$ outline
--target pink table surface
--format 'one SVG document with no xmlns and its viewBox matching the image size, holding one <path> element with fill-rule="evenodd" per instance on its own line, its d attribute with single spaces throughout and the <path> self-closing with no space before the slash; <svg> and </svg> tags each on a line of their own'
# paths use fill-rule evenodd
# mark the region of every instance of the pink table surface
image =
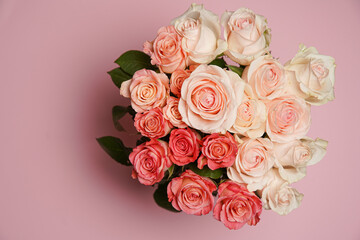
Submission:
<svg viewBox="0 0 360 240">
<path fill-rule="evenodd" d="M 204 1 L 206 8 L 220 14 L 224 11 L 247 7 L 267 17 L 272 33 L 271 51 L 283 64 L 295 55 L 299 43 L 316 47 L 321 53 L 335 57 L 337 65 L 335 90 L 336 100 L 321 107 L 312 107 L 312 126 L 308 136 L 326 138 L 329 142 L 327 155 L 320 163 L 309 168 L 307 177 L 295 185 L 305 196 L 300 208 L 284 217 L 270 211 L 264 211 L 259 224 L 255 227 L 246 226 L 239 231 L 230 231 L 209 215 L 201 217 L 171 213 L 159 208 L 152 200 L 153 188 L 143 186 L 130 178 L 131 169 L 117 164 L 106 155 L 94 139 L 103 135 L 126 136 L 112 128 L 111 109 L 113 105 L 129 103 L 121 97 L 106 72 L 116 66 L 113 62 L 123 51 L 141 48 L 144 41 L 153 39 L 158 28 L 185 11 L 192 1 L 175 1 L 69 0 L 0 0 L 0 103 L 1 107 L 0 144 L 0 240 L 127 239 L 341 239 L 360 240 L 360 153 L 360 116 L 359 112 L 360 92 L 359 64 L 360 48 L 360 4 L 359 0 L 335 1 L 266 1 Z"/>
</svg>

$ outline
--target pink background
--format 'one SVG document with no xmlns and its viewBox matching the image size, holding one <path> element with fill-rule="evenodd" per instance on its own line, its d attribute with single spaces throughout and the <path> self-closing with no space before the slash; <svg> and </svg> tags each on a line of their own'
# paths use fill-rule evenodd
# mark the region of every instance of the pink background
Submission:
<svg viewBox="0 0 360 240">
<path fill-rule="evenodd" d="M 299 43 L 316 47 L 321 53 L 335 57 L 337 64 L 335 93 L 336 100 L 321 107 L 312 107 L 312 126 L 309 135 L 329 140 L 328 154 L 320 163 L 309 168 L 307 177 L 295 185 L 305 196 L 300 208 L 284 217 L 270 211 L 264 211 L 260 223 L 255 227 L 246 226 L 239 231 L 230 231 L 209 215 L 201 217 L 171 213 L 157 207 L 152 198 L 153 188 L 143 186 L 130 178 L 131 169 L 117 164 L 106 155 L 94 139 L 103 135 L 126 136 L 113 129 L 111 117 L 111 109 L 113 105 L 129 103 L 121 97 L 106 72 L 116 66 L 113 62 L 122 52 L 131 49 L 140 49 L 144 41 L 153 39 L 158 28 L 185 11 L 192 1 L 175 1 L 67 0 L 0 0 L 0 102 L 1 106 L 0 143 L 0 240 L 115 239 L 270 239 L 360 239 L 360 193 L 359 124 L 360 81 L 359 77 L 360 31 L 360 4 L 359 0 L 335 1 L 267 1 L 235 1 L 225 0 L 204 2 L 206 8 L 219 14 L 226 10 L 235 10 L 241 7 L 247 7 L 267 17 L 273 36 L 271 44 L 272 53 L 284 63 L 295 55 Z"/>
</svg>

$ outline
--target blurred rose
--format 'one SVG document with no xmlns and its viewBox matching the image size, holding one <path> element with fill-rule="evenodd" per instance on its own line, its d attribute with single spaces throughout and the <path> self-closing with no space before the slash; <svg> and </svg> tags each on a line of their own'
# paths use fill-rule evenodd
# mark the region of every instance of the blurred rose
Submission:
<svg viewBox="0 0 360 240">
<path fill-rule="evenodd" d="M 181 98 L 179 104 L 179 111 L 183 118 L 183 121 L 189 126 L 205 133 L 211 133 L 218 132 L 225 133 L 234 124 L 236 117 L 236 111 L 233 109 L 237 109 L 241 102 L 244 86 L 244 82 L 235 72 L 227 71 L 215 65 L 201 65 L 191 73 L 190 77 L 185 80 L 182 87 Z"/>
<path fill-rule="evenodd" d="M 163 27 L 158 30 L 158 35 L 152 43 L 148 41 L 144 43 L 144 53 L 151 55 L 151 64 L 158 65 L 161 71 L 168 73 L 172 73 L 177 69 L 185 69 L 186 65 L 186 54 L 181 47 L 181 43 L 182 37 L 176 33 L 174 26 L 166 26 L 168 27 Z"/>
<path fill-rule="evenodd" d="M 151 138 L 160 138 L 166 136 L 170 131 L 172 127 L 171 123 L 167 120 L 164 117 L 161 109 L 159 108 L 155 108 L 148 111 L 147 111 L 143 113 L 136 113 L 134 121 L 134 125 L 138 132 L 139 132 L 144 136 Z"/>
<path fill-rule="evenodd" d="M 199 134 L 189 128 L 184 129 L 175 129 L 171 132 L 169 141 L 170 151 L 169 156 L 171 161 L 177 165 L 182 166 L 195 161 L 198 157 L 200 152 L 200 138 Z"/>
<path fill-rule="evenodd" d="M 224 53 L 234 61 L 242 65 L 249 65 L 251 61 L 267 52 L 271 37 L 270 30 L 267 26 L 267 21 L 263 16 L 257 15 L 249 9 L 245 8 L 241 8 L 234 12 L 225 11 L 221 18 L 221 23 L 224 28 L 224 36 L 228 46 L 228 50 Z"/>
<path fill-rule="evenodd" d="M 212 194 L 216 189 L 216 185 L 208 178 L 202 177 L 189 170 L 184 171 L 180 177 L 174 178 L 168 185 L 167 189 L 168 199 L 172 204 L 174 208 L 180 211 L 181 210 L 188 214 L 201 215 L 205 215 L 209 213 L 212 209 L 214 205 L 214 199 Z"/>
<path fill-rule="evenodd" d="M 199 159 L 198 166 L 201 170 L 206 163 L 210 169 L 213 170 L 220 168 L 230 167 L 234 163 L 237 151 L 237 144 L 234 138 L 228 131 L 225 135 L 221 135 L 217 133 L 212 133 L 214 134 L 209 135 L 202 139 L 203 143 L 202 150 L 202 155 Z"/>
<path fill-rule="evenodd" d="M 133 109 L 137 112 L 143 112 L 152 109 L 156 107 L 162 107 L 165 105 L 167 97 L 169 96 L 169 79 L 165 74 L 161 73 L 157 73 L 151 70 L 142 69 L 136 72 L 131 80 L 126 81 L 121 84 L 120 94 L 125 97 L 131 98 L 131 104 Z"/>
<path fill-rule="evenodd" d="M 255 225 L 259 222 L 260 218 L 259 217 L 262 211 L 262 202 L 253 192 L 249 192 L 246 187 L 246 184 L 239 184 L 232 181 L 227 181 L 221 184 L 218 191 L 219 197 L 214 208 L 214 217 L 218 220 L 224 223 L 224 225 L 230 229 L 234 229 L 235 230 L 241 228 L 244 224 Z"/>
<path fill-rule="evenodd" d="M 226 42 L 220 38 L 221 33 L 221 29 L 218 16 L 202 7 L 204 5 L 192 4 L 188 10 L 182 15 L 173 20 L 172 23 L 175 27 L 176 31 L 183 37 L 182 42 L 182 47 L 188 55 L 190 65 L 191 64 L 195 63 L 204 64 L 209 63 L 216 58 L 216 56 L 220 54 L 226 50 Z"/>
<path fill-rule="evenodd" d="M 303 99 L 291 96 L 282 96 L 284 97 L 277 98 L 267 103 L 268 114 L 266 126 L 266 131 L 271 140 L 275 142 L 287 142 L 304 137 L 308 131 L 310 127 L 311 122 L 310 107 Z"/>
<path fill-rule="evenodd" d="M 152 139 L 148 142 L 142 144 L 133 149 L 133 152 L 129 154 L 129 159 L 133 166 L 134 166 L 132 174 L 132 177 L 139 180 L 139 182 L 145 185 L 152 185 L 160 181 L 164 177 L 164 173 L 172 164 L 168 157 L 168 144 L 164 141 Z"/>
<path fill-rule="evenodd" d="M 254 191 L 262 188 L 266 183 L 267 179 L 265 178 L 266 174 L 274 165 L 273 144 L 269 139 L 265 138 L 259 138 L 253 139 L 247 138 L 243 138 L 238 150 L 235 161 L 233 165 L 227 169 L 227 174 L 230 179 L 236 182 L 241 183 L 246 183 L 249 191 Z"/>
<path fill-rule="evenodd" d="M 322 105 L 334 99 L 334 95 L 335 67 L 336 67 L 334 58 L 330 57 L 331 56 L 320 55 L 314 47 L 307 48 L 301 43 L 299 51 L 294 58 L 285 65 L 285 68 L 288 72 L 288 76 L 290 83 L 290 91 L 295 94 L 305 99 L 309 103 L 315 105 Z"/>
<path fill-rule="evenodd" d="M 287 85 L 284 68 L 279 62 L 269 55 L 265 55 L 257 58 L 244 70 L 243 79 L 249 83 L 254 91 L 254 92 L 259 99 L 266 100 L 270 100 L 282 96 L 286 89 Z"/>
<path fill-rule="evenodd" d="M 281 215 L 286 215 L 299 206 L 303 198 L 303 194 L 299 193 L 295 188 L 290 187 L 288 182 L 282 179 L 276 169 L 273 169 L 267 173 L 269 179 L 267 185 L 258 193 L 261 197 L 263 204 L 264 209 L 270 209 L 276 212 Z"/>
</svg>

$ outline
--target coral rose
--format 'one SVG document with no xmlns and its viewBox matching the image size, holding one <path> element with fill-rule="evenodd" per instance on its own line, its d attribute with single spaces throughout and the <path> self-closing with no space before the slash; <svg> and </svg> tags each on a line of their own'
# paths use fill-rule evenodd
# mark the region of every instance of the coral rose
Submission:
<svg viewBox="0 0 360 240">
<path fill-rule="evenodd" d="M 218 192 L 219 196 L 213 211 L 214 218 L 224 223 L 224 225 L 230 229 L 235 230 L 241 228 L 244 224 L 255 225 L 259 222 L 260 218 L 259 217 L 262 211 L 262 202 L 253 192 L 249 192 L 246 187 L 246 184 L 239 184 L 232 181 L 227 181 L 221 184 L 220 184 Z"/>
<path fill-rule="evenodd" d="M 184 129 L 175 129 L 171 132 L 169 142 L 169 146 L 170 150 L 169 157 L 171 161 L 177 165 L 182 166 L 195 161 L 198 157 L 200 152 L 200 138 L 199 134 L 189 128 Z"/>
<path fill-rule="evenodd" d="M 148 142 L 142 144 L 133 149 L 132 153 L 130 153 L 129 158 L 130 161 L 134 167 L 133 169 L 132 176 L 134 179 L 138 178 L 139 182 L 145 185 L 152 185 L 160 181 L 164 177 L 164 173 L 172 164 L 169 158 L 167 157 L 168 153 L 168 144 L 164 141 L 152 139 Z"/>
<path fill-rule="evenodd" d="M 182 96 L 181 95 L 181 88 L 184 81 L 184 80 L 190 76 L 191 72 L 190 70 L 186 70 L 178 69 L 180 70 L 175 70 L 172 74 L 170 78 L 170 89 L 173 94 L 178 97 Z"/>
<path fill-rule="evenodd" d="M 181 98 L 179 104 L 179 111 L 183 118 L 183 121 L 189 126 L 205 133 L 213 133 L 217 132 L 224 133 L 234 124 L 236 117 L 236 111 L 233 109 L 237 109 L 241 102 L 244 89 L 244 82 L 235 72 L 227 71 L 215 65 L 199 65 L 184 82 L 181 91 Z"/>
<path fill-rule="evenodd" d="M 209 213 L 212 209 L 214 205 L 214 199 L 212 194 L 216 189 L 216 185 L 208 178 L 202 177 L 189 170 L 184 171 L 180 177 L 174 178 L 168 185 L 167 189 L 168 199 L 170 203 L 171 201 L 173 207 L 178 210 L 181 211 L 181 210 L 188 214 L 201 215 L 205 215 Z"/>
<path fill-rule="evenodd" d="M 167 120 L 164 117 L 161 109 L 159 108 L 155 108 L 148 111 L 147 111 L 143 113 L 136 113 L 134 121 L 134 125 L 138 132 L 139 132 L 144 136 L 151 138 L 160 138 L 166 136 L 170 131 L 172 127 L 171 123 Z"/>
<path fill-rule="evenodd" d="M 202 154 L 198 161 L 198 168 L 202 169 L 206 163 L 210 169 L 214 170 L 220 168 L 230 167 L 234 162 L 236 157 L 237 149 L 237 144 L 233 136 L 228 132 L 224 136 L 217 133 L 212 133 L 214 134 L 209 135 L 202 139 L 203 143 L 202 150 L 201 148 Z"/>
<path fill-rule="evenodd" d="M 266 125 L 266 131 L 271 140 L 275 142 L 287 142 L 304 137 L 308 131 L 310 127 L 311 121 L 310 109 L 310 105 L 305 102 L 304 99 L 292 96 L 282 96 L 271 101 L 267 103 L 268 115 Z"/>
<path fill-rule="evenodd" d="M 251 61 L 267 52 L 271 37 L 270 30 L 267 25 L 267 21 L 263 16 L 255 14 L 252 10 L 245 8 L 241 8 L 233 12 L 226 11 L 221 18 L 221 23 L 224 28 L 224 36 L 228 46 L 228 50 L 224 53 L 234 61 L 242 65 L 249 65 Z"/>
<path fill-rule="evenodd" d="M 267 180 L 265 177 L 267 172 L 273 167 L 274 163 L 273 147 L 273 143 L 269 139 L 265 138 L 259 138 L 253 139 L 247 138 L 243 138 L 238 150 L 235 161 L 233 165 L 227 169 L 227 174 L 230 179 L 236 182 L 241 183 L 248 183 L 247 187 L 250 191 L 254 191 L 262 188 L 266 184 Z"/>
<path fill-rule="evenodd" d="M 181 46 L 181 42 L 182 38 L 175 30 L 174 26 L 166 26 L 168 27 L 163 27 L 158 30 L 158 35 L 152 43 L 148 41 L 144 43 L 144 53 L 151 55 L 151 64 L 157 64 L 161 71 L 168 73 L 172 73 L 177 69 L 185 69 L 186 65 L 186 54 L 183 50 Z"/>
<path fill-rule="evenodd" d="M 166 74 L 161 73 L 157 73 L 151 70 L 142 69 L 138 71 L 134 74 L 132 79 L 127 81 L 123 82 L 120 89 L 120 94 L 125 97 L 131 98 L 131 105 L 133 109 L 137 112 L 143 112 L 152 109 L 156 107 L 162 107 L 166 104 L 166 100 L 170 93 L 169 90 L 169 80 Z"/>
<path fill-rule="evenodd" d="M 169 120 L 173 126 L 180 128 L 184 128 L 188 126 L 182 121 L 182 117 L 180 114 L 178 109 L 179 99 L 173 97 L 169 97 L 167 100 L 167 104 L 166 105 L 163 109 L 163 112 L 165 119 Z"/>
</svg>

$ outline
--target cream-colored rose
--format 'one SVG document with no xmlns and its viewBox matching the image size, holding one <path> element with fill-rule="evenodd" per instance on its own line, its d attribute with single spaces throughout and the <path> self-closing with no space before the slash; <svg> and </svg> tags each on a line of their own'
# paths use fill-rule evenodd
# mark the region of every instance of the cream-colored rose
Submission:
<svg viewBox="0 0 360 240">
<path fill-rule="evenodd" d="M 244 82 L 235 72 L 227 71 L 215 65 L 199 65 L 183 83 L 181 91 L 181 96 L 178 108 L 184 122 L 189 126 L 205 133 L 224 133 L 231 128 L 235 121 L 236 117 L 236 110 L 241 102 L 244 90 Z"/>
<path fill-rule="evenodd" d="M 236 62 L 243 65 L 249 65 L 251 61 L 267 52 L 271 37 L 270 30 L 267 25 L 267 21 L 263 16 L 255 14 L 252 10 L 245 8 L 241 8 L 233 12 L 226 11 L 221 18 L 221 23 L 224 28 L 224 36 L 229 48 L 225 53 L 226 55 Z"/>
<path fill-rule="evenodd" d="M 287 85 L 284 68 L 279 62 L 269 55 L 265 55 L 257 58 L 247 67 L 242 76 L 244 80 L 248 82 L 251 86 L 254 91 L 255 95 L 260 99 L 265 100 L 270 100 L 281 96 L 285 92 Z"/>
<path fill-rule="evenodd" d="M 258 138 L 254 139 L 248 138 L 242 138 L 242 142 L 239 146 L 236 158 L 234 163 L 231 167 L 227 168 L 227 174 L 230 179 L 236 182 L 241 183 L 246 183 L 249 191 L 254 191 L 260 189 L 262 189 L 267 182 L 266 176 L 268 171 L 273 167 L 274 163 L 273 147 L 273 143 L 269 139 L 265 138 Z"/>
<path fill-rule="evenodd" d="M 205 64 L 209 63 L 216 58 L 216 56 L 224 52 L 227 46 L 224 40 L 220 39 L 221 29 L 218 16 L 204 8 L 202 4 L 192 4 L 188 10 L 182 15 L 174 19 L 172 23 L 179 35 L 183 37 L 182 42 L 182 48 L 188 55 L 189 64 L 197 63 L 201 64 Z"/>
<path fill-rule="evenodd" d="M 280 176 L 285 180 L 291 183 L 298 181 L 306 176 L 306 167 L 314 164 L 320 161 L 324 156 L 326 152 L 327 141 L 317 138 L 315 141 L 309 138 L 304 138 L 300 140 L 295 140 L 290 142 L 284 143 L 274 143 L 275 165 L 278 168 Z"/>
<path fill-rule="evenodd" d="M 229 131 L 235 133 L 251 138 L 255 138 L 260 137 L 264 134 L 267 114 L 266 113 L 266 107 L 264 103 L 256 98 L 253 93 L 251 86 L 247 83 L 245 86 L 244 96 L 242 101 L 240 105 L 237 110 L 237 116 L 234 124 Z"/>
<path fill-rule="evenodd" d="M 260 196 L 263 203 L 263 207 L 266 209 L 270 209 L 276 212 L 281 215 L 286 215 L 299 206 L 303 198 L 303 194 L 299 193 L 296 189 L 289 186 L 289 183 L 281 178 L 277 170 L 274 168 L 269 171 L 267 175 L 268 181 L 267 185 L 260 191 L 257 192 Z"/>
<path fill-rule="evenodd" d="M 285 64 L 290 85 L 289 91 L 305 99 L 309 103 L 313 105 L 322 105 L 334 99 L 335 66 L 335 59 L 329 56 L 320 55 L 317 50 L 313 47 L 306 48 L 303 44 L 301 44 L 298 52 L 294 58 Z"/>
</svg>

